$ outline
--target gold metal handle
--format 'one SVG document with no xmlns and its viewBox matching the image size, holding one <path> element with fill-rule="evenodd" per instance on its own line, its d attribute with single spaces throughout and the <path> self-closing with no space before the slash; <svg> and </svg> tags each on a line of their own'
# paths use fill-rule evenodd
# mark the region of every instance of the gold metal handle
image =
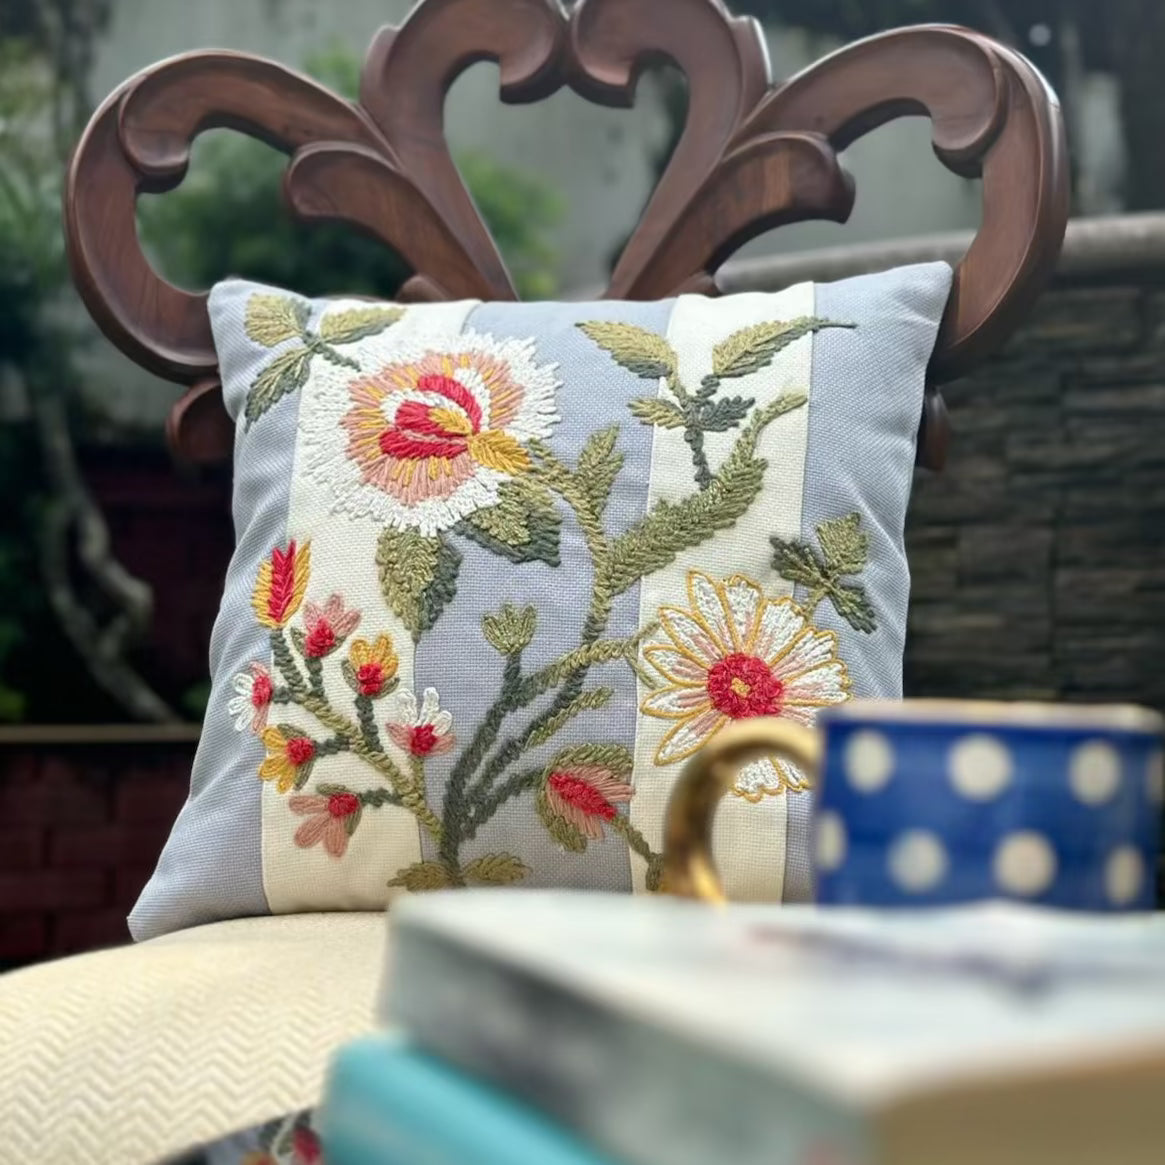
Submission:
<svg viewBox="0 0 1165 1165">
<path fill-rule="evenodd" d="M 664 854 L 663 887 L 674 895 L 721 903 L 727 900 L 711 854 L 712 823 L 719 800 L 733 786 L 740 768 L 748 762 L 775 755 L 798 766 L 815 786 L 817 782 L 822 752 L 821 738 L 816 731 L 778 717 L 763 717 L 739 721 L 725 727 L 687 763 L 669 799 L 664 822 Z"/>
</svg>

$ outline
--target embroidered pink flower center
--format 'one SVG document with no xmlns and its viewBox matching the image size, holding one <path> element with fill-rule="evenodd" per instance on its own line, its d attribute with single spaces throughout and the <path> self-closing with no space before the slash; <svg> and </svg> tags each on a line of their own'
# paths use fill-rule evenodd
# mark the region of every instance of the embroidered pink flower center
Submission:
<svg viewBox="0 0 1165 1165">
<path fill-rule="evenodd" d="M 616 808 L 591 785 L 585 781 L 566 772 L 552 772 L 548 779 L 549 784 L 564 802 L 577 808 L 586 814 L 610 821 L 616 816 Z"/>
<path fill-rule="evenodd" d="M 387 455 L 412 460 L 434 457 L 451 459 L 465 453 L 468 448 L 466 437 L 481 432 L 482 410 L 468 390 L 459 381 L 443 375 L 429 374 L 419 378 L 417 385 L 419 391 L 444 398 L 449 404 L 438 406 L 416 401 L 406 401 L 397 409 L 393 425 L 380 433 L 379 442 L 381 452 Z"/>
<path fill-rule="evenodd" d="M 321 618 L 314 625 L 306 637 L 304 650 L 308 656 L 317 658 L 323 656 L 333 649 L 336 643 L 336 636 L 335 631 L 327 619 Z"/>
<path fill-rule="evenodd" d="M 360 666 L 357 671 L 357 679 L 361 693 L 366 696 L 376 696 L 384 686 L 384 669 L 380 663 L 370 662 Z"/>
<path fill-rule="evenodd" d="M 271 679 L 266 674 L 259 674 L 254 677 L 251 693 L 251 703 L 256 708 L 261 708 L 270 703 L 273 693 L 273 687 Z"/>
<path fill-rule="evenodd" d="M 721 712 L 733 719 L 779 714 L 785 685 L 775 676 L 763 659 L 742 653 L 733 653 L 720 660 L 709 669 L 706 688 L 712 704 Z"/>
<path fill-rule="evenodd" d="M 327 811 L 333 818 L 344 818 L 360 810 L 360 801 L 356 795 L 349 793 L 332 794 L 328 800 Z"/>
<path fill-rule="evenodd" d="M 439 739 L 432 724 L 427 723 L 418 725 L 412 729 L 410 739 L 409 748 L 414 755 L 421 756 L 428 755 L 439 744 Z"/>
<path fill-rule="evenodd" d="M 295 737 L 288 740 L 286 746 L 286 755 L 291 762 L 298 767 L 312 760 L 315 755 L 315 744 L 311 739 L 304 737 Z"/>
</svg>

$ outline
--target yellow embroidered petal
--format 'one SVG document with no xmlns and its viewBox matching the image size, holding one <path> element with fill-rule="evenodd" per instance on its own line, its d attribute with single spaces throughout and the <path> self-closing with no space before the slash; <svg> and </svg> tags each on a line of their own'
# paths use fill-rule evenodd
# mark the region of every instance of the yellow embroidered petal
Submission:
<svg viewBox="0 0 1165 1165">
<path fill-rule="evenodd" d="M 513 437 L 503 431 L 486 431 L 469 437 L 468 442 L 469 453 L 478 464 L 496 471 L 510 475 L 515 475 L 528 471 L 532 465 L 529 455 L 523 446 Z"/>
<path fill-rule="evenodd" d="M 290 619 L 298 610 L 303 601 L 310 576 L 310 542 L 305 542 L 296 552 L 293 571 L 293 594 L 284 616 L 284 622 Z"/>
<path fill-rule="evenodd" d="M 264 560 L 260 565 L 254 590 L 252 596 L 252 605 L 259 623 L 267 628 L 274 628 L 279 625 L 269 616 L 269 611 L 271 592 L 272 568 L 270 560 Z"/>
<path fill-rule="evenodd" d="M 443 407 L 435 407 L 430 410 L 429 418 L 447 432 L 468 436 L 472 434 L 473 428 L 468 418 L 462 411 Z"/>
</svg>

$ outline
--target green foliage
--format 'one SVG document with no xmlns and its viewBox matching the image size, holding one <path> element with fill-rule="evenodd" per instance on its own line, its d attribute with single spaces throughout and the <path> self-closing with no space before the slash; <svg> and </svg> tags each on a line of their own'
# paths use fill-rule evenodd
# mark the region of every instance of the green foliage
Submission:
<svg viewBox="0 0 1165 1165">
<path fill-rule="evenodd" d="M 276 285 L 310 296 L 349 294 L 392 297 L 410 272 L 399 255 L 342 224 L 306 224 L 295 221 L 284 205 L 280 183 L 286 159 L 274 150 L 233 133 L 213 133 L 195 143 L 190 172 L 177 191 L 139 201 L 139 231 L 144 244 L 159 268 L 171 279 L 192 289 L 205 287 L 228 273 Z M 518 291 L 526 298 L 548 298 L 556 291 L 556 254 L 547 237 L 563 215 L 563 201 L 542 179 L 502 167 L 478 152 L 458 158 L 463 177 L 512 272 Z M 358 60 L 341 48 L 333 47 L 308 59 L 307 70 L 345 96 L 354 96 L 359 76 Z"/>
</svg>

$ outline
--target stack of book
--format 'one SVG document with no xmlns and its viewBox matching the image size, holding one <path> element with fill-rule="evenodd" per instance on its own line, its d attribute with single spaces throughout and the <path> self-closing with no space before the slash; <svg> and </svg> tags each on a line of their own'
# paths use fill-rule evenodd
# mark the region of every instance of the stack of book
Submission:
<svg viewBox="0 0 1165 1165">
<path fill-rule="evenodd" d="M 1165 1160 L 1165 916 L 1075 916 L 1004 904 L 899 912 L 740 905 L 719 909 L 680 900 L 546 892 L 461 891 L 410 898 L 391 912 L 390 965 L 380 1006 L 385 1033 L 345 1048 L 335 1063 L 322 1116 L 326 1160 L 331 1165 L 990 1165 L 1161 1165 Z"/>
</svg>

